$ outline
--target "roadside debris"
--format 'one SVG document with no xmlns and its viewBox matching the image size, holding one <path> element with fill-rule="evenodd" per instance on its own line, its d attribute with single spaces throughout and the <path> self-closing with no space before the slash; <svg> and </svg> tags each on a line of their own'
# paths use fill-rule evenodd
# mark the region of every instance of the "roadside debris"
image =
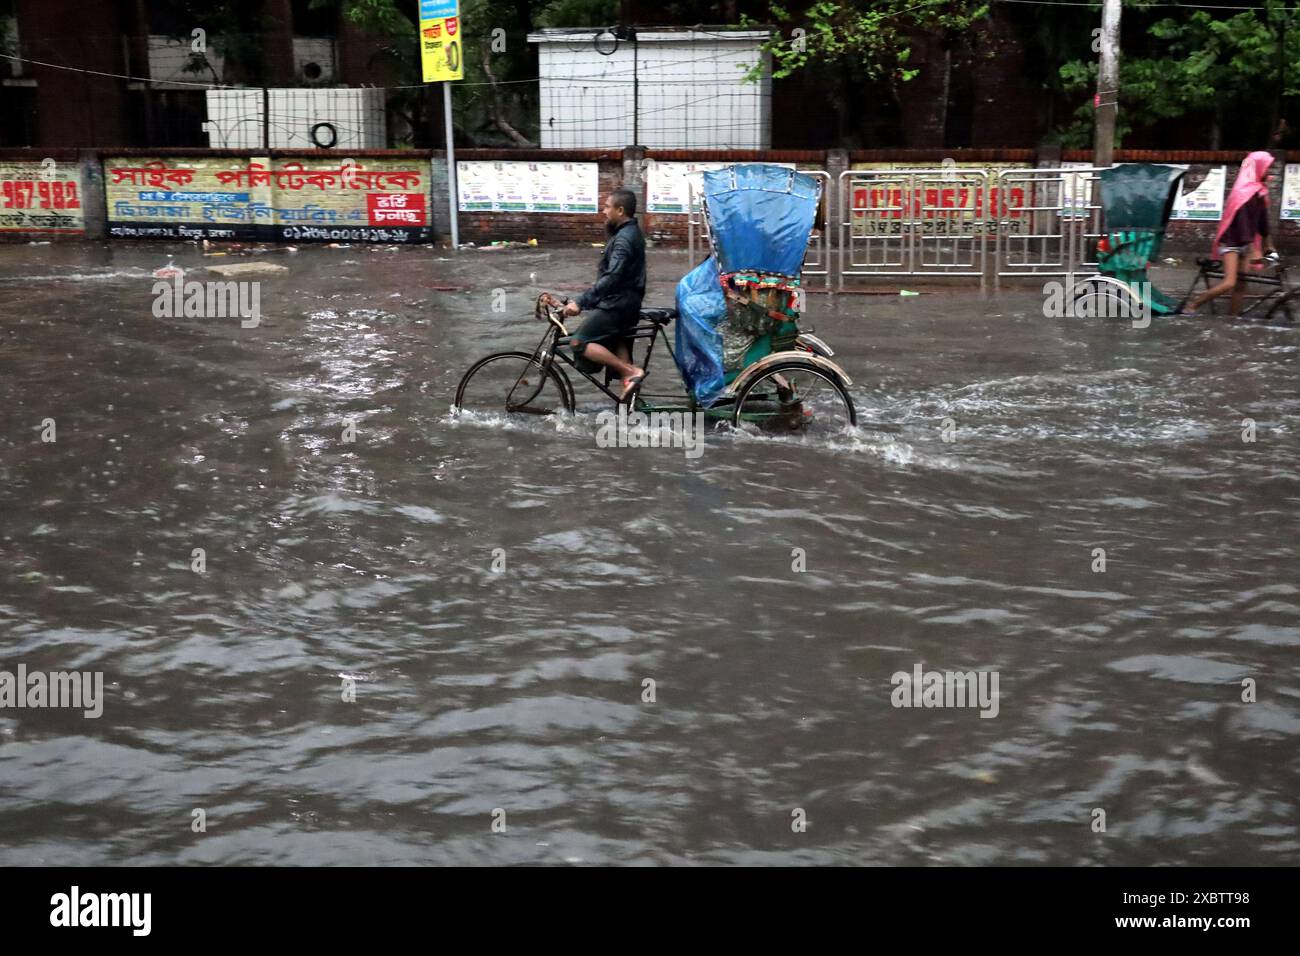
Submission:
<svg viewBox="0 0 1300 956">
<path fill-rule="evenodd" d="M 207 271 L 223 276 L 234 276 L 250 274 L 271 273 L 281 273 L 289 271 L 288 267 L 282 265 L 259 261 L 208 266 Z"/>
<path fill-rule="evenodd" d="M 155 278 L 162 279 L 170 279 L 183 274 L 183 270 L 174 265 L 173 261 L 170 256 L 167 265 L 155 270 L 151 275 Z"/>
<path fill-rule="evenodd" d="M 537 247 L 538 243 L 536 239 L 530 239 L 527 241 L 501 240 L 493 241 L 489 244 L 478 248 L 484 251 L 514 248 L 522 248 Z M 468 246 L 473 247 L 473 243 L 466 243 L 461 247 Z"/>
</svg>

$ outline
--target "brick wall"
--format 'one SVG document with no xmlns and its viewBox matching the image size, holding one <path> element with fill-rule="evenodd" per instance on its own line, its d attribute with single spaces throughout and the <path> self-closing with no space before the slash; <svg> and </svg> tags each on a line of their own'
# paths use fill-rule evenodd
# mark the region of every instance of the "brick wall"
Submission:
<svg viewBox="0 0 1300 956">
<path fill-rule="evenodd" d="M 123 83 L 102 73 L 117 74 L 124 73 L 123 45 L 112 40 L 123 35 L 124 25 L 116 15 L 117 4 L 85 3 L 78 0 L 46 0 L 18 5 L 18 28 L 24 58 L 55 64 L 74 64 L 80 69 L 98 72 L 87 73 L 28 63 L 24 68 L 24 77 L 36 81 L 37 140 L 44 149 L 83 147 L 128 142 L 125 119 L 126 89 Z"/>
<path fill-rule="evenodd" d="M 994 6 L 978 32 L 975 44 L 976 53 L 960 65 L 968 74 L 972 107 L 969 134 L 972 147 L 993 147 L 997 144 L 1035 142 L 1048 125 L 1042 111 L 1046 92 L 1026 76 L 1026 60 L 1024 47 L 1012 23 L 1010 13 L 1003 7 Z"/>
</svg>

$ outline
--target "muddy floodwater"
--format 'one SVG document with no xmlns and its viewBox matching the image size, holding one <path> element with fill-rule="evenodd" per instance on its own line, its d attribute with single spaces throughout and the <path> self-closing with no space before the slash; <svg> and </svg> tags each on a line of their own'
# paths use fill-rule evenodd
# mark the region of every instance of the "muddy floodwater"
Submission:
<svg viewBox="0 0 1300 956">
<path fill-rule="evenodd" d="M 860 429 L 817 441 L 709 433 L 697 458 L 678 448 L 598 448 L 597 394 L 583 386 L 576 417 L 452 416 L 457 379 L 483 353 L 537 344 L 532 300 L 542 288 L 574 293 L 593 276 L 598 249 L 307 248 L 205 258 L 193 245 L 0 245 L 0 671 L 102 673 L 102 716 L 66 708 L 0 708 L 0 862 L 10 864 L 842 863 L 847 864 L 1294 864 L 1300 861 L 1300 607 L 1296 514 L 1300 499 L 1300 332 L 1200 320 L 1117 321 L 1044 318 L 1041 293 L 810 296 L 807 318 L 852 377 Z M 261 260 L 288 268 L 258 279 L 261 321 L 155 316 L 152 273 L 170 259 L 204 282 L 204 266 Z M 997 706 L 895 707 L 896 672 L 996 676 Z M 652 249 L 648 303 L 664 302 L 691 264 L 685 252 Z M 667 360 L 652 367 L 648 392 L 681 391 Z"/>
</svg>

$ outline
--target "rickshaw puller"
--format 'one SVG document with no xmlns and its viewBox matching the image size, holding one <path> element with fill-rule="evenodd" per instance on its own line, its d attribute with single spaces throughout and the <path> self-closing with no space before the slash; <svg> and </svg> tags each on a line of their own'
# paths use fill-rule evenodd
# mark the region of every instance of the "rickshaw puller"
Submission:
<svg viewBox="0 0 1300 956">
<path fill-rule="evenodd" d="M 1245 274 L 1247 264 L 1262 261 L 1258 250 L 1262 243 L 1266 255 L 1276 255 L 1269 228 L 1268 195 L 1274 157 L 1265 151 L 1256 151 L 1249 154 L 1242 163 L 1216 231 L 1212 255 L 1222 258 L 1224 277 L 1218 284 L 1193 298 L 1185 306 L 1181 314 L 1194 317 L 1198 309 L 1213 299 L 1231 291 L 1231 311 L 1234 316 L 1240 315 L 1246 285 Z"/>
<path fill-rule="evenodd" d="M 645 370 L 633 364 L 629 337 L 639 320 L 646 280 L 645 243 L 636 217 L 636 196 L 629 190 L 621 188 L 609 193 L 604 208 L 608 238 L 601 258 L 596 282 L 576 299 L 564 303 L 563 315 L 574 316 L 586 311 L 590 313 L 570 339 L 580 369 L 591 373 L 602 365 L 613 370 L 620 378 L 624 387 L 621 398 L 626 400 L 636 391 L 645 376 Z"/>
</svg>

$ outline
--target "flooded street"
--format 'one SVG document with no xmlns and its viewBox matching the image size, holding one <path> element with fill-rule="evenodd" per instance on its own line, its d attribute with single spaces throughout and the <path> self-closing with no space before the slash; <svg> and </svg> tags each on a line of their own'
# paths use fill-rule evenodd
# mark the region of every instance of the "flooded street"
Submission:
<svg viewBox="0 0 1300 956">
<path fill-rule="evenodd" d="M 1041 293 L 810 296 L 806 319 L 852 377 L 859 430 L 817 442 L 709 433 L 698 459 L 677 448 L 598 448 L 595 392 L 581 382 L 576 417 L 452 416 L 457 380 L 482 354 L 538 344 L 532 301 L 542 288 L 575 294 L 593 278 L 598 249 L 307 248 L 206 258 L 192 245 L 0 245 L 0 669 L 103 672 L 103 717 L 56 709 L 0 709 L 0 862 L 11 864 L 841 863 L 846 864 L 1295 864 L 1300 861 L 1300 594 L 1296 573 L 1300 464 L 1300 331 L 1157 318 L 1147 330 L 1119 321 L 1043 318 Z M 152 273 L 170 257 L 185 270 L 258 260 L 288 267 L 260 280 L 261 321 L 155 317 Z M 998 674 L 998 710 L 893 707 L 891 675 L 916 669 Z M 675 281 L 693 265 L 683 250 L 651 250 L 648 304 L 670 304 Z M 681 393 L 667 353 L 656 355 L 646 392 Z"/>
</svg>

